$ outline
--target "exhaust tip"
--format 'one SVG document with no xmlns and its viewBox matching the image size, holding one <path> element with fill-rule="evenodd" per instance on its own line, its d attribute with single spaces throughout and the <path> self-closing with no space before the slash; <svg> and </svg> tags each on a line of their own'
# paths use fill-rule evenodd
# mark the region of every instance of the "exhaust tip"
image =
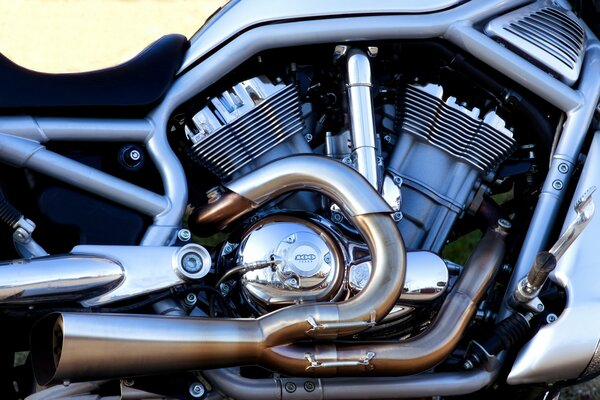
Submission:
<svg viewBox="0 0 600 400">
<path fill-rule="evenodd" d="M 61 358 L 63 346 L 63 318 L 61 313 L 54 313 L 44 317 L 34 325 L 31 333 L 30 342 L 31 357 L 34 374 L 37 383 L 43 387 L 53 381 Z"/>
</svg>

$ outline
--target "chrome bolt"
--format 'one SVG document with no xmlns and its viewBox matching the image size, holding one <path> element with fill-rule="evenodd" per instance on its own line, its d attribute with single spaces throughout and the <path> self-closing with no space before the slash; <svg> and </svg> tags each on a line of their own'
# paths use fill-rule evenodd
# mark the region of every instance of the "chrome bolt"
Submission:
<svg viewBox="0 0 600 400">
<path fill-rule="evenodd" d="M 316 387 L 314 383 L 310 381 L 306 381 L 304 384 L 304 389 L 308 392 L 312 392 L 314 391 Z"/>
<path fill-rule="evenodd" d="M 331 257 L 330 253 L 326 253 L 324 257 L 324 261 L 326 264 L 330 264 L 331 262 Z"/>
<path fill-rule="evenodd" d="M 389 135 L 385 135 L 384 138 L 383 138 L 386 143 L 391 143 L 392 141 L 392 137 Z"/>
<path fill-rule="evenodd" d="M 463 365 L 463 368 L 466 370 L 470 370 L 474 368 L 472 361 L 468 360 L 466 360 Z"/>
<path fill-rule="evenodd" d="M 284 386 L 286 391 L 289 393 L 292 393 L 296 391 L 297 387 L 295 383 L 291 382 L 287 382 Z"/>
<path fill-rule="evenodd" d="M 307 134 L 304 136 L 306 141 L 309 142 L 310 142 L 314 139 L 313 138 L 312 134 Z"/>
<path fill-rule="evenodd" d="M 556 181 L 553 181 L 552 186 L 555 190 L 561 190 L 563 188 L 563 184 L 562 181 L 558 180 L 554 180 Z"/>
<path fill-rule="evenodd" d="M 349 165 L 353 164 L 352 163 L 352 159 L 349 157 L 344 157 L 342 160 L 343 163 Z"/>
<path fill-rule="evenodd" d="M 193 274 L 198 273 L 202 269 L 203 265 L 202 257 L 198 254 L 193 252 L 188 253 L 184 254 L 181 261 L 181 265 L 184 270 L 188 273 Z"/>
<path fill-rule="evenodd" d="M 369 46 L 367 49 L 367 53 L 369 57 L 373 58 L 377 56 L 378 54 L 378 47 L 373 46 Z"/>
<path fill-rule="evenodd" d="M 198 382 L 191 384 L 189 388 L 189 394 L 194 398 L 200 398 L 204 395 L 206 391 L 204 386 L 201 383 Z"/>
<path fill-rule="evenodd" d="M 234 249 L 234 248 L 233 244 L 227 242 L 223 248 L 223 252 L 222 250 L 223 255 L 226 255 L 231 253 Z"/>
<path fill-rule="evenodd" d="M 123 380 L 122 383 L 124 386 L 131 387 L 133 386 L 135 382 L 134 380 L 130 380 L 126 379 L 127 380 Z"/>
<path fill-rule="evenodd" d="M 502 228 L 506 229 L 510 229 L 512 226 L 511 222 L 509 220 L 502 218 L 498 220 L 498 225 Z"/>
<path fill-rule="evenodd" d="M 551 313 L 546 316 L 546 320 L 547 324 L 550 324 L 554 322 L 558 319 L 557 315 L 553 313 Z"/>
<path fill-rule="evenodd" d="M 559 172 L 565 174 L 569 171 L 569 166 L 565 163 L 561 163 L 560 165 L 559 163 L 558 170 Z"/>
<path fill-rule="evenodd" d="M 338 223 L 338 224 L 342 222 L 343 221 L 343 217 L 342 214 L 335 212 L 332 215 L 332 220 L 334 223 Z"/>
<path fill-rule="evenodd" d="M 231 288 L 230 287 L 227 283 L 221 283 L 219 287 L 220 290 L 223 295 L 227 295 L 229 293 Z"/>
<path fill-rule="evenodd" d="M 137 150 L 133 149 L 129 154 L 129 156 L 132 160 L 136 161 L 140 159 L 141 157 L 141 153 Z"/>
<path fill-rule="evenodd" d="M 292 235 L 285 239 L 285 241 L 290 244 L 291 244 L 295 243 L 296 239 L 295 235 Z"/>
<path fill-rule="evenodd" d="M 186 297 L 184 301 L 186 305 L 191 307 L 195 305 L 197 301 L 197 296 L 193 293 L 189 293 Z"/>
<path fill-rule="evenodd" d="M 182 229 L 178 231 L 177 235 L 179 240 L 186 242 L 190 240 L 192 236 L 190 231 L 187 229 Z"/>
<path fill-rule="evenodd" d="M 544 310 L 544 305 L 542 303 L 538 303 L 536 307 L 539 312 L 540 310 L 540 312 Z"/>
<path fill-rule="evenodd" d="M 397 222 L 403 219 L 403 215 L 401 211 L 396 211 L 398 212 L 394 212 L 392 215 L 393 220 Z"/>
</svg>

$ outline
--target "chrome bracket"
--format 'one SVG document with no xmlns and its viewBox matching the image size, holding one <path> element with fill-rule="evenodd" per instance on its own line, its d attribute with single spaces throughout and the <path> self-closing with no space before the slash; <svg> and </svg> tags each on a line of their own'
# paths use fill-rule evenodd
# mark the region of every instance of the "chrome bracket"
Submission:
<svg viewBox="0 0 600 400">
<path fill-rule="evenodd" d="M 339 361 L 318 361 L 312 353 L 305 353 L 305 359 L 308 360 L 309 364 L 306 368 L 306 371 L 310 371 L 314 369 L 323 368 L 355 367 L 363 366 L 370 371 L 374 369 L 374 366 L 370 362 L 376 357 L 376 353 L 371 351 L 367 351 L 365 356 L 357 360 Z"/>
<path fill-rule="evenodd" d="M 376 325 L 376 313 L 373 309 L 370 314 L 370 321 L 360 321 L 340 322 L 318 323 L 315 318 L 311 316 L 307 318 L 307 322 L 312 326 L 306 333 L 309 335 L 315 335 L 321 331 L 340 330 L 344 330 L 348 329 L 365 327 L 365 329 L 372 327 Z"/>
<path fill-rule="evenodd" d="M 21 256 L 28 259 L 35 257 L 41 257 L 49 254 L 33 239 L 32 235 L 36 227 L 34 222 L 22 216 L 17 223 L 12 227 L 15 229 L 13 235 L 13 241 L 16 249 Z"/>
</svg>

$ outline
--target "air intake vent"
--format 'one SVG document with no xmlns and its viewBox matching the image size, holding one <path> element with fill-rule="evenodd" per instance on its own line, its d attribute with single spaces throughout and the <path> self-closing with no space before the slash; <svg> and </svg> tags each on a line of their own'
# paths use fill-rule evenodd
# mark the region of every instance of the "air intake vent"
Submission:
<svg viewBox="0 0 600 400">
<path fill-rule="evenodd" d="M 486 33 L 490 36 L 495 37 L 526 56 L 544 68 L 554 73 L 561 79 L 571 85 L 578 79 L 584 54 L 586 42 L 585 32 L 575 15 L 571 12 L 557 6 L 552 1 L 539 1 L 534 4 L 498 18 L 490 22 L 486 28 Z"/>
<path fill-rule="evenodd" d="M 457 104 L 454 97 L 449 97 L 445 102 L 442 98 L 443 92 L 441 86 L 431 84 L 424 86 L 408 85 L 403 96 L 399 97 L 397 126 L 402 134 L 410 134 L 417 137 L 446 152 L 457 158 L 467 162 L 482 172 L 493 170 L 514 151 L 516 144 L 510 131 L 504 127 L 504 121 L 493 112 L 488 113 L 481 120 L 477 109 L 469 110 Z"/>
</svg>

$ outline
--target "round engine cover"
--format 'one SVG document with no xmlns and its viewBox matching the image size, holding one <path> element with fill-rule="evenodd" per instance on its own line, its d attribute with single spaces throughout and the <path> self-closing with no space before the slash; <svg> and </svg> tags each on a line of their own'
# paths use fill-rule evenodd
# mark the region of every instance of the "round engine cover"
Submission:
<svg viewBox="0 0 600 400">
<path fill-rule="evenodd" d="M 279 215 L 269 217 L 252 226 L 244 236 L 238 249 L 237 260 L 238 265 L 247 265 L 275 259 L 275 266 L 253 270 L 244 274 L 241 281 L 247 295 L 262 307 L 287 305 L 309 301 L 330 301 L 339 291 L 343 280 L 344 258 L 340 245 L 328 231 L 318 225 L 296 217 Z"/>
</svg>

